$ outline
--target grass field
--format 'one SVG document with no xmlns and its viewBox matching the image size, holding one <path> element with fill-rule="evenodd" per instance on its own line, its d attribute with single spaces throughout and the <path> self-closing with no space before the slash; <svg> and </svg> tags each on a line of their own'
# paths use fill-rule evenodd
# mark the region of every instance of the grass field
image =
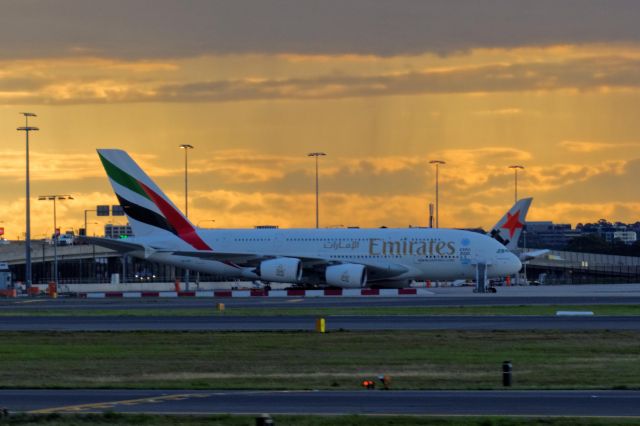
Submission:
<svg viewBox="0 0 640 426">
<path fill-rule="evenodd" d="M 211 308 L 180 308 L 164 309 L 160 307 L 154 308 L 143 306 L 139 309 L 92 309 L 72 308 L 46 309 L 38 310 L 26 308 L 20 309 L 14 306 L 9 310 L 0 311 L 0 317 L 7 316 L 212 316 L 219 315 L 232 316 L 255 315 L 274 316 L 297 315 L 327 316 L 332 315 L 554 315 L 559 310 L 584 311 L 592 311 L 596 315 L 640 315 L 640 305 L 561 305 L 539 306 L 532 305 L 512 306 L 456 306 L 434 307 L 358 307 L 348 308 L 334 307 L 328 308 L 280 307 L 276 308 L 260 306 L 253 308 L 235 308 L 227 306 L 223 312 L 218 311 L 213 301 Z"/>
<path fill-rule="evenodd" d="M 538 418 L 534 419 L 522 418 L 488 417 L 456 417 L 452 418 L 415 416 L 292 416 L 281 415 L 272 417 L 276 426 L 411 426 L 538 426 L 624 426 L 637 425 L 638 419 L 559 418 Z M 198 426 L 254 426 L 256 422 L 254 416 L 180 416 L 148 415 L 127 415 L 111 413 L 103 414 L 75 415 L 20 415 L 6 419 L 0 419 L 0 425 L 86 426 L 119 425 L 125 426 L 134 425 L 171 426 L 175 425 Z"/>
<path fill-rule="evenodd" d="M 514 389 L 640 389 L 640 333 L 596 331 L 582 332 L 478 332 L 448 331 L 396 332 L 334 332 L 323 334 L 307 332 L 255 332 L 233 333 L 187 332 L 83 332 L 79 333 L 23 332 L 0 332 L 1 387 L 56 388 L 71 387 L 209 389 L 357 389 L 364 378 L 374 378 L 380 374 L 391 375 L 393 389 L 496 389 L 501 387 L 501 362 L 510 359 L 513 364 Z"/>
</svg>

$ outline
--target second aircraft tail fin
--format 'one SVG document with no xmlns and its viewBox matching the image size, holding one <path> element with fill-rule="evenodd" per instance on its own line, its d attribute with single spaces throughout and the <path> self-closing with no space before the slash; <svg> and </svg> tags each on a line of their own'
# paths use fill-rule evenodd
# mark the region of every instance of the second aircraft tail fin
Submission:
<svg viewBox="0 0 640 426">
<path fill-rule="evenodd" d="M 526 217 L 533 198 L 525 198 L 517 201 L 511 208 L 491 229 L 488 234 L 505 245 L 508 249 L 513 250 L 517 248 L 517 244 L 526 222 Z"/>
</svg>

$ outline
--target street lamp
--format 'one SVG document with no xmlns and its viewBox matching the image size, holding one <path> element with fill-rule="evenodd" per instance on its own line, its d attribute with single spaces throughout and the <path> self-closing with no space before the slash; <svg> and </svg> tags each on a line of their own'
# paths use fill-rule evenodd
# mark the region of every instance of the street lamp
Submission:
<svg viewBox="0 0 640 426">
<path fill-rule="evenodd" d="M 322 156 L 326 156 L 328 154 L 321 152 L 313 152 L 308 154 L 309 157 L 315 157 L 315 180 L 316 202 L 316 229 L 319 228 L 319 189 L 318 166 L 318 157 Z"/>
<path fill-rule="evenodd" d="M 184 181 L 185 203 L 185 216 L 188 220 L 188 150 L 195 148 L 189 144 L 182 144 L 178 146 L 184 150 Z M 185 269 L 185 282 L 186 290 L 189 291 L 189 269 Z"/>
<path fill-rule="evenodd" d="M 185 215 L 188 219 L 188 164 L 187 160 L 188 154 L 188 150 L 195 148 L 189 144 L 182 144 L 178 146 L 184 150 L 184 176 L 185 198 Z"/>
<path fill-rule="evenodd" d="M 42 195 L 38 196 L 38 201 L 53 201 L 53 212 L 54 234 L 54 280 L 56 288 L 56 293 L 58 290 L 58 259 L 57 255 L 58 237 L 56 202 L 58 200 L 71 200 L 75 199 L 70 195 L 66 194 L 52 194 L 50 195 Z"/>
<path fill-rule="evenodd" d="M 440 160 L 431 160 L 429 164 L 435 164 L 436 173 L 435 178 L 435 199 L 436 219 L 436 228 L 440 227 L 439 226 L 439 165 L 443 165 L 447 162 Z"/>
<path fill-rule="evenodd" d="M 526 285 L 528 284 L 527 277 L 527 262 L 523 261 L 524 284 Z M 524 230 L 523 231 L 523 253 L 527 254 L 526 253 L 527 249 L 526 248 L 526 239 L 527 233 L 526 229 Z"/>
<path fill-rule="evenodd" d="M 515 188 L 514 193 L 515 195 L 515 199 L 514 203 L 517 203 L 518 199 L 518 193 L 517 189 L 518 185 L 518 170 L 524 170 L 524 167 L 521 165 L 512 165 L 508 167 L 514 170 L 515 182 Z"/>
<path fill-rule="evenodd" d="M 29 126 L 28 121 L 29 117 L 36 117 L 36 114 L 28 112 L 23 112 L 21 113 L 25 118 L 25 126 L 16 128 L 19 131 L 24 131 L 26 139 L 26 221 L 25 244 L 25 280 L 27 289 L 31 287 L 32 281 L 31 243 L 30 220 L 30 188 L 29 165 L 29 131 L 39 131 L 38 127 Z"/>
<path fill-rule="evenodd" d="M 89 210 L 84 210 L 84 230 L 86 238 L 88 236 L 87 227 L 87 213 L 90 212 L 96 212 L 96 210 L 94 209 L 87 209 Z"/>
<path fill-rule="evenodd" d="M 89 224 L 95 225 L 99 225 L 99 222 L 93 221 L 95 222 L 85 222 L 85 236 L 88 237 L 89 235 L 88 230 L 87 228 Z M 95 236 L 95 229 L 93 235 Z"/>
</svg>

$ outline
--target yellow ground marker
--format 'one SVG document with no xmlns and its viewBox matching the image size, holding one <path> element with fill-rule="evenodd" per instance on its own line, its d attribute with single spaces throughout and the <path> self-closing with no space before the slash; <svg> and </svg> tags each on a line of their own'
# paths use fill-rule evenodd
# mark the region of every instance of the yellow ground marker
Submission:
<svg viewBox="0 0 640 426">
<path fill-rule="evenodd" d="M 29 411 L 32 414 L 68 413 L 89 410 L 102 410 L 114 407 L 120 405 L 127 406 L 145 404 L 161 403 L 165 401 L 172 401 L 183 400 L 191 398 L 204 398 L 210 396 L 210 394 L 177 394 L 173 395 L 168 395 L 136 399 L 107 402 L 101 402 L 75 405 L 47 408 Z"/>
</svg>

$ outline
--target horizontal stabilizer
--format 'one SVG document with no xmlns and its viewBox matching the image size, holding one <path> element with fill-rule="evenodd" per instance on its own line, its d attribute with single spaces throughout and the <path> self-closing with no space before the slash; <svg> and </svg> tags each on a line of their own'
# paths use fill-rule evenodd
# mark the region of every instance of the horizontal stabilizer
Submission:
<svg viewBox="0 0 640 426">
<path fill-rule="evenodd" d="M 521 261 L 527 261 L 547 255 L 550 251 L 549 249 L 543 249 L 539 250 L 531 251 L 520 253 L 519 257 Z M 556 259 L 551 259 L 554 260 Z"/>
</svg>

